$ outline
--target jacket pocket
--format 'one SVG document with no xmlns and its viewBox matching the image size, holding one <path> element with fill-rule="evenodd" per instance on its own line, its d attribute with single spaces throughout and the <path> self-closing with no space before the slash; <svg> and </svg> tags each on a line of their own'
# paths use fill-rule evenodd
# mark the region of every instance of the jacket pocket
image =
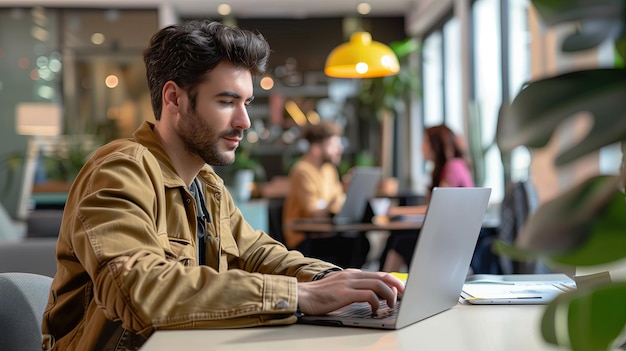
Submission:
<svg viewBox="0 0 626 351">
<path fill-rule="evenodd" d="M 230 219 L 222 219 L 220 225 L 220 237 L 219 239 L 222 253 L 232 257 L 239 257 L 239 249 L 237 244 L 235 240 L 232 235 L 232 231 L 238 228 L 232 228 L 231 225 Z"/>
<path fill-rule="evenodd" d="M 186 266 L 189 266 L 195 263 L 196 258 L 196 249 L 194 245 L 190 242 L 186 240 L 179 239 L 169 238 L 169 245 L 171 252 L 165 252 L 170 258 L 182 263 Z"/>
</svg>

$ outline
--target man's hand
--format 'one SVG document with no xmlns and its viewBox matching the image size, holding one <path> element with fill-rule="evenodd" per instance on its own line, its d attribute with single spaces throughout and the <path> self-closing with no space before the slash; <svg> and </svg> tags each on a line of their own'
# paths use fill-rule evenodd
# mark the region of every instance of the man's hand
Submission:
<svg viewBox="0 0 626 351">
<path fill-rule="evenodd" d="M 387 305 L 391 307 L 396 303 L 398 294 L 404 293 L 404 283 L 392 274 L 383 272 L 368 272 L 355 269 L 346 269 L 346 270 L 330 273 L 322 279 L 315 281 L 298 283 L 298 304 L 301 312 L 310 315 L 317 315 L 324 314 L 342 307 L 354 302 L 368 302 L 372 307 L 373 312 L 379 308 L 380 300 L 386 300 Z"/>
</svg>

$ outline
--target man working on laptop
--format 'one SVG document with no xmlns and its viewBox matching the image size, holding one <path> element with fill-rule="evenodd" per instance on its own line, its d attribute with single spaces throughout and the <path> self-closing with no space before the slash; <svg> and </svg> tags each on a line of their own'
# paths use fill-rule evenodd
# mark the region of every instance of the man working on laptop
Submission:
<svg viewBox="0 0 626 351">
<path fill-rule="evenodd" d="M 354 267 L 358 268 L 362 266 L 369 250 L 369 243 L 366 237 L 355 232 L 348 235 L 337 235 L 333 233 L 313 234 L 309 235 L 289 229 L 289 225 L 296 220 L 312 218 L 329 218 L 339 212 L 345 201 L 344 187 L 340 179 L 337 166 L 341 160 L 344 148 L 341 139 L 342 132 L 339 126 L 331 121 L 323 121 L 318 124 L 311 124 L 302 130 L 301 138 L 308 143 L 308 149 L 297 163 L 293 165 L 289 173 L 289 190 L 285 199 L 283 213 L 283 222 L 285 243 L 288 248 L 300 251 L 307 255 L 330 261 L 344 267 Z"/>
<path fill-rule="evenodd" d="M 226 165 L 234 162 L 234 152 L 250 122 L 246 107 L 253 99 L 252 77 L 265 71 L 269 53 L 268 45 L 261 35 L 209 21 L 194 21 L 164 28 L 153 37 L 144 56 L 155 119 L 154 123 L 144 122 L 131 138 L 114 141 L 97 150 L 80 172 L 69 192 L 57 246 L 57 273 L 52 283 L 49 301 L 43 319 L 43 348 L 58 350 L 137 350 L 156 329 L 228 328 L 295 323 L 297 308 L 306 314 L 322 314 L 356 301 L 367 301 L 377 310 L 380 297 L 392 305 L 404 288 L 402 282 L 387 273 L 343 270 L 332 264 L 303 256 L 298 251 L 290 251 L 263 232 L 255 231 L 243 218 L 221 180 L 208 165 Z"/>
</svg>

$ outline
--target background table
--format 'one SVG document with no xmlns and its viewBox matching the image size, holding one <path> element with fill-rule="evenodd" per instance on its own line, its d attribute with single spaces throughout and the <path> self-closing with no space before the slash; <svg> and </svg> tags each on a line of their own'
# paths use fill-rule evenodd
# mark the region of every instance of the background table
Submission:
<svg viewBox="0 0 626 351">
<path fill-rule="evenodd" d="M 382 231 L 419 229 L 422 225 L 422 221 L 392 221 L 377 224 L 371 223 L 338 224 L 332 223 L 330 219 L 326 220 L 320 220 L 302 220 L 291 223 L 286 227 L 292 230 L 311 234 L 314 233 L 330 233 L 353 232 Z"/>
</svg>

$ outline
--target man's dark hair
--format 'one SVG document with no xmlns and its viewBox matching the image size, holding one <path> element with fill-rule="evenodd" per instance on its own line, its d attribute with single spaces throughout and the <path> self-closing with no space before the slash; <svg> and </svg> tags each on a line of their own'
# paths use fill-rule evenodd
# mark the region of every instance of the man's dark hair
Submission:
<svg viewBox="0 0 626 351">
<path fill-rule="evenodd" d="M 302 132 L 302 137 L 310 143 L 308 144 L 313 144 L 320 143 L 334 136 L 340 136 L 342 132 L 341 128 L 333 121 L 322 121 L 321 123 L 308 125 Z"/>
<path fill-rule="evenodd" d="M 156 120 L 160 119 L 162 104 L 161 96 L 163 87 L 167 81 L 172 81 L 187 91 L 190 97 L 191 110 L 195 110 L 197 91 L 197 86 L 206 79 L 206 74 L 213 70 L 221 61 L 230 61 L 234 66 L 247 69 L 254 75 L 260 75 L 264 73 L 267 67 L 270 51 L 269 45 L 262 35 L 235 27 L 230 27 L 218 22 L 207 20 L 193 20 L 163 28 L 151 38 L 149 47 L 144 51 L 144 60 L 146 67 L 146 74 L 151 96 L 151 100 Z"/>
</svg>

